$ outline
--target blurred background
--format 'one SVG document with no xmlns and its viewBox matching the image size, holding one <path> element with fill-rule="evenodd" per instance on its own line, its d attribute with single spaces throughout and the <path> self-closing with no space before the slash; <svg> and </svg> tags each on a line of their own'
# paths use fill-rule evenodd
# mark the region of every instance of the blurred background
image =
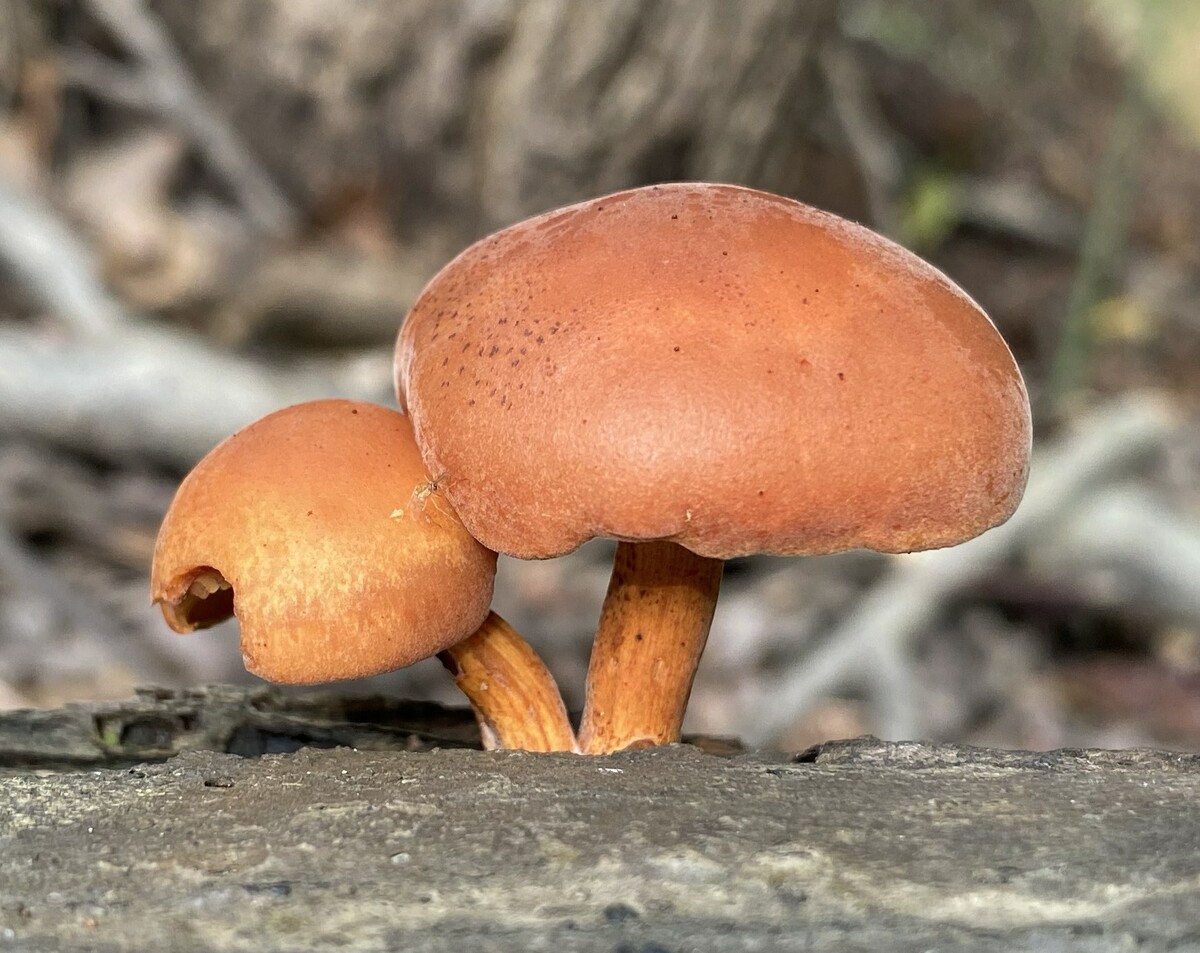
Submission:
<svg viewBox="0 0 1200 953">
<path fill-rule="evenodd" d="M 147 596 L 154 535 L 180 478 L 221 437 L 275 408 L 304 399 L 344 394 L 391 404 L 391 343 L 406 310 L 433 271 L 482 234 L 548 208 L 637 184 L 683 179 L 730 181 L 784 193 L 870 225 L 932 260 L 986 307 L 1022 363 L 1035 409 L 1036 455 L 1027 500 L 1010 524 L 956 550 L 897 558 L 862 552 L 817 559 L 748 559 L 731 564 L 689 716 L 689 729 L 791 748 L 863 733 L 1029 748 L 1151 745 L 1200 751 L 1200 7 L 1192 0 L 592 0 L 0 0 L 0 709 L 126 697 L 136 685 L 246 684 L 233 623 L 186 639 L 169 633 Z M 497 607 L 541 650 L 576 709 L 612 548 L 598 542 L 563 560 L 501 563 Z M 426 663 L 351 689 L 458 701 L 440 665 Z"/>
</svg>

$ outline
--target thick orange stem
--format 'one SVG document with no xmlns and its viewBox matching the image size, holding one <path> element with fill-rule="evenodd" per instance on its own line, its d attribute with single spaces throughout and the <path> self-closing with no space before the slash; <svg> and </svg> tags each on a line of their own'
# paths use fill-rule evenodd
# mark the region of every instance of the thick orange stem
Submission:
<svg viewBox="0 0 1200 953">
<path fill-rule="evenodd" d="M 485 749 L 516 749 L 539 752 L 579 750 L 557 685 L 542 661 L 524 639 L 496 613 L 491 612 L 477 632 L 465 640 L 439 654 L 439 658 L 454 677 L 457 685 L 471 703 L 481 728 Z"/>
<path fill-rule="evenodd" d="M 673 542 L 619 543 L 588 670 L 585 708 L 579 737 L 580 749 L 587 754 L 608 753 L 626 748 L 673 743 L 679 740 L 684 714 L 699 660 L 705 646 L 719 591 L 723 561 L 699 556 Z"/>
</svg>

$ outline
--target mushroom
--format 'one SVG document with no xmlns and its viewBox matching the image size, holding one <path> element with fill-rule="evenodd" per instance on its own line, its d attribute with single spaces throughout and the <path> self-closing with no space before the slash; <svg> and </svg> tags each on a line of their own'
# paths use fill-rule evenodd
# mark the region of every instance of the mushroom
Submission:
<svg viewBox="0 0 1200 953">
<path fill-rule="evenodd" d="M 724 559 L 752 554 L 813 555 L 861 547 L 896 553 L 956 545 L 1006 520 L 1017 505 L 1025 483 L 1030 443 L 1029 401 L 1013 356 L 981 308 L 935 268 L 869 230 L 787 198 L 729 185 L 686 183 L 635 189 L 550 212 L 484 238 L 447 265 L 424 290 L 401 329 L 396 352 L 397 391 L 430 472 L 444 474 L 445 495 L 471 534 L 491 549 L 523 558 L 547 558 L 570 552 L 594 536 L 620 540 L 589 667 L 580 746 L 590 753 L 675 741 L 714 611 Z"/>
<path fill-rule="evenodd" d="M 557 686 L 530 646 L 490 609 L 497 556 L 469 536 L 425 471 L 405 416 L 382 407 L 342 399 L 296 404 L 266 417 L 221 442 L 183 481 L 159 531 L 151 576 L 152 596 L 170 627 L 184 634 L 236 615 L 240 621 L 243 657 L 248 670 L 270 681 L 298 684 L 362 677 L 390 671 L 438 654 L 472 703 L 488 746 L 534 750 L 572 750 L 575 741 Z"/>
</svg>

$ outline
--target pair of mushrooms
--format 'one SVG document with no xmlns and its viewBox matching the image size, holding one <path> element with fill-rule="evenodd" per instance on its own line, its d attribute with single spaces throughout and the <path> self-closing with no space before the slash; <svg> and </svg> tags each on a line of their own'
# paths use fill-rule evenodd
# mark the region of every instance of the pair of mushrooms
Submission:
<svg viewBox="0 0 1200 953">
<path fill-rule="evenodd" d="M 750 554 L 819 555 L 859 547 L 901 553 L 958 544 L 1009 518 L 1025 484 L 1030 444 L 1028 396 L 1009 350 L 979 306 L 930 265 L 864 228 L 783 197 L 727 185 L 677 184 L 632 190 L 551 212 L 484 238 L 444 268 L 425 289 L 400 330 L 395 380 L 402 413 L 346 401 L 321 401 L 275 413 L 223 442 L 184 481 L 159 535 L 152 589 L 171 627 L 186 632 L 237 612 L 247 668 L 272 681 L 306 683 L 369 675 L 439 654 L 474 707 L 489 747 L 600 753 L 676 741 L 717 598 L 724 559 Z M 572 729 L 553 678 L 525 642 L 489 609 L 497 551 L 521 558 L 558 557 L 596 536 L 620 540 L 594 644 L 579 734 Z"/>
</svg>

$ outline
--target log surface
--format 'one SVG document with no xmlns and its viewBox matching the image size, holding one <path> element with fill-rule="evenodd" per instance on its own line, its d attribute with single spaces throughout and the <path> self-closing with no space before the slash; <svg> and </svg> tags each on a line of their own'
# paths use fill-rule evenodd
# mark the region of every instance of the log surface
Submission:
<svg viewBox="0 0 1200 953">
<path fill-rule="evenodd" d="M 164 761 L 128 767 L 65 771 L 6 767 L 0 779 L 0 950 L 519 950 L 1010 950 L 1161 950 L 1200 948 L 1200 757 L 1156 752 L 1012 752 L 862 739 L 828 744 L 795 758 L 756 752 L 721 758 L 684 745 L 601 758 L 481 752 L 464 748 L 408 751 L 313 748 L 249 757 L 192 748 Z M 178 714 L 178 696 L 163 698 L 164 709 Z M 0 726 L 27 715 L 0 715 Z"/>
</svg>

